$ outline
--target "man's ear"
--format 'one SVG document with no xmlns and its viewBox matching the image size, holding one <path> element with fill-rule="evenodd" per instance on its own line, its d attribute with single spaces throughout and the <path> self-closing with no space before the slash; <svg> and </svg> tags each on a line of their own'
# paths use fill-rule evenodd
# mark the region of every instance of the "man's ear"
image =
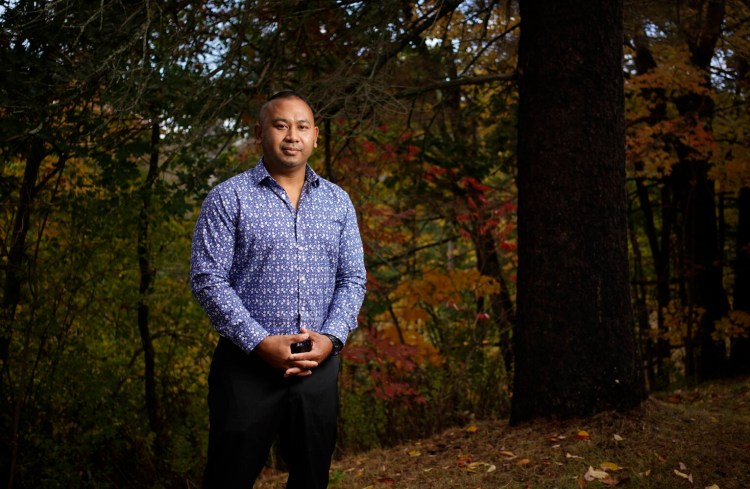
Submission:
<svg viewBox="0 0 750 489">
<path fill-rule="evenodd" d="M 262 140 L 262 128 L 260 124 L 256 123 L 254 127 L 254 132 L 255 140 L 256 144 L 260 144 Z"/>
</svg>

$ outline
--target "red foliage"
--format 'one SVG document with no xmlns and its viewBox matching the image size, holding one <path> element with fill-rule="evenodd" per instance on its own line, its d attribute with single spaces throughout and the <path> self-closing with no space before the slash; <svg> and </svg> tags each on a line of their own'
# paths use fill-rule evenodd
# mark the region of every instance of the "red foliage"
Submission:
<svg viewBox="0 0 750 489">
<path fill-rule="evenodd" d="M 344 352 L 345 359 L 352 364 L 366 368 L 373 382 L 374 395 L 379 399 L 386 401 L 398 399 L 421 404 L 426 402 L 424 396 L 417 389 L 415 383 L 411 381 L 409 374 L 417 370 L 417 363 L 415 359 L 418 353 L 417 346 L 402 344 L 396 344 L 374 330 L 364 329 L 365 341 L 361 344 L 349 346 Z"/>
</svg>

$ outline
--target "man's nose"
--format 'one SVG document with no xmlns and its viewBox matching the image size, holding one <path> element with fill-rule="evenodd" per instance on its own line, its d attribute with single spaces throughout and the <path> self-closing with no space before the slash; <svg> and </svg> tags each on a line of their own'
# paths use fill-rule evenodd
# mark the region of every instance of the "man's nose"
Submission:
<svg viewBox="0 0 750 489">
<path fill-rule="evenodd" d="M 299 139 L 299 132 L 296 128 L 292 127 L 290 127 L 286 134 L 286 139 L 293 141 L 295 141 Z"/>
</svg>

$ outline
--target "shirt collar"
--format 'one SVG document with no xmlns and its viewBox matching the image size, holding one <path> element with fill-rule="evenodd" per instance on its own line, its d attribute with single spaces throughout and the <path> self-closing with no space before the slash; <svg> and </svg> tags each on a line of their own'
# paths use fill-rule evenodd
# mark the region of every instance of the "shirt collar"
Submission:
<svg viewBox="0 0 750 489">
<path fill-rule="evenodd" d="M 249 171 L 254 184 L 259 185 L 265 181 L 270 181 L 274 179 L 268 172 L 265 166 L 264 160 L 262 157 L 256 166 Z M 306 165 L 305 182 L 315 188 L 317 188 L 320 184 L 320 178 L 314 170 L 309 165 Z"/>
</svg>

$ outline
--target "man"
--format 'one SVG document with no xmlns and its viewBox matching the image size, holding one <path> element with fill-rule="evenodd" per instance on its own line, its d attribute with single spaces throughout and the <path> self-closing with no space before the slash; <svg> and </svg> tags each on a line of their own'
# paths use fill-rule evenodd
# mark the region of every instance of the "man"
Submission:
<svg viewBox="0 0 750 489">
<path fill-rule="evenodd" d="M 262 107 L 255 130 L 256 143 L 262 147 L 263 156 L 255 167 L 220 184 L 211 191 L 204 202 L 194 231 L 191 264 L 191 289 L 220 335 L 209 373 L 209 448 L 203 486 L 208 489 L 250 488 L 266 463 L 271 444 L 278 436 L 281 453 L 290 470 L 286 489 L 326 489 L 331 459 L 336 440 L 338 353 L 357 324 L 357 315 L 363 301 L 366 281 L 362 245 L 352 201 L 341 188 L 319 177 L 306 163 L 317 143 L 318 132 L 310 106 L 297 92 L 285 91 L 272 96 Z"/>
</svg>

